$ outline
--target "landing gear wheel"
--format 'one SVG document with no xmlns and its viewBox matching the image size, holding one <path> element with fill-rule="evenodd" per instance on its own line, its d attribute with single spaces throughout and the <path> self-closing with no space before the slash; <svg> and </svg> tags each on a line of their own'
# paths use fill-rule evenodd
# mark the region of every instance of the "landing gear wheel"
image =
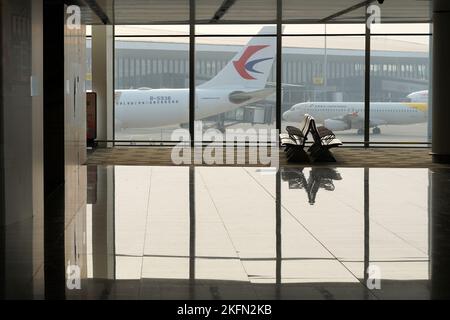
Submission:
<svg viewBox="0 0 450 320">
<path fill-rule="evenodd" d="M 357 132 L 358 135 L 363 135 L 364 133 L 363 129 L 358 129 Z"/>
<path fill-rule="evenodd" d="M 381 129 L 377 127 L 376 127 L 374 128 L 373 129 L 373 134 L 377 135 L 381 134 Z"/>
</svg>

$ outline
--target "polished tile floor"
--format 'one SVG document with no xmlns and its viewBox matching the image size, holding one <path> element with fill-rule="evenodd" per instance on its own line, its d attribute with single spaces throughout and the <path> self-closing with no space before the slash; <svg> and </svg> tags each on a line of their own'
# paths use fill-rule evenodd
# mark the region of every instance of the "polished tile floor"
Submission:
<svg viewBox="0 0 450 320">
<path fill-rule="evenodd" d="M 64 288 L 62 298 L 73 299 L 380 299 L 424 299 L 448 297 L 450 290 L 450 171 L 438 169 L 328 168 L 283 168 L 277 173 L 261 168 L 239 167 L 164 167 L 127 166 L 89 166 L 87 170 L 87 205 L 72 221 L 66 223 L 63 269 L 74 263 L 80 268 L 81 290 Z"/>
</svg>

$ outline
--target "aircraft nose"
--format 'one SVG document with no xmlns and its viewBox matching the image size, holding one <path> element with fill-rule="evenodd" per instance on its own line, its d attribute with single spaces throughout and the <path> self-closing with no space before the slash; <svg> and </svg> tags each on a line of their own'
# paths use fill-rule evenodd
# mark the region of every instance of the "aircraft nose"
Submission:
<svg viewBox="0 0 450 320">
<path fill-rule="evenodd" d="M 283 119 L 286 121 L 290 121 L 290 115 L 291 111 L 289 110 L 283 113 Z"/>
</svg>

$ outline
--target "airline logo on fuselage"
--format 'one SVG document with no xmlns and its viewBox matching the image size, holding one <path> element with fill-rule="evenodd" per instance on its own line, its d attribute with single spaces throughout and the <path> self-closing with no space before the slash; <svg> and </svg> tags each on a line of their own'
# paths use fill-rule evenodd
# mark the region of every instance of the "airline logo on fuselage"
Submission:
<svg viewBox="0 0 450 320">
<path fill-rule="evenodd" d="M 249 60 L 255 53 L 269 46 L 270 45 L 255 45 L 251 46 L 248 46 L 242 55 L 239 60 L 233 62 L 235 68 L 241 77 L 247 80 L 253 80 L 257 79 L 248 72 L 261 74 L 264 73 L 255 69 L 255 65 L 261 62 L 274 59 L 272 58 L 266 58 L 258 59 L 250 61 Z"/>
</svg>

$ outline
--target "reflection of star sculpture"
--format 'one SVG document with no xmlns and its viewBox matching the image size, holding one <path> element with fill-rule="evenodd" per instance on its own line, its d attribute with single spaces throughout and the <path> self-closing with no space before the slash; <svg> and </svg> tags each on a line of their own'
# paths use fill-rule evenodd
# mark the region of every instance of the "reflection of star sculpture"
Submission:
<svg viewBox="0 0 450 320">
<path fill-rule="evenodd" d="M 305 189 L 307 193 L 309 202 L 313 206 L 315 203 L 317 194 L 320 188 L 324 189 L 328 191 L 334 191 L 335 187 L 333 181 L 334 180 L 342 180 L 341 175 L 333 168 L 312 168 L 310 172 L 308 180 L 307 181 L 303 172 L 304 168 L 285 168 L 282 173 L 282 177 L 283 181 L 287 181 L 289 185 L 289 189 Z"/>
</svg>

